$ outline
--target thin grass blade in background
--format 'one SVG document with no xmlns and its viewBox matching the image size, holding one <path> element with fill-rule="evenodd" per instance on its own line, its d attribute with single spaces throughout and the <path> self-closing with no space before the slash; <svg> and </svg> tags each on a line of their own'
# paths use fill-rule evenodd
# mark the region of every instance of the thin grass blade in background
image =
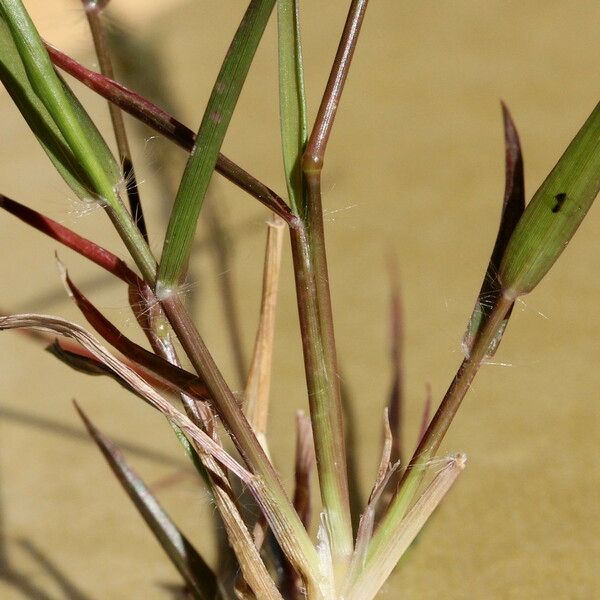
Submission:
<svg viewBox="0 0 600 600">
<path fill-rule="evenodd" d="M 296 436 L 295 465 L 294 469 L 295 475 L 293 503 L 294 507 L 306 529 L 309 530 L 312 512 L 311 495 L 311 480 L 315 462 L 314 445 L 310 417 L 306 416 L 303 411 L 296 411 Z M 285 600 L 302 600 L 306 597 L 302 580 L 300 576 L 284 555 L 280 560 L 280 569 L 284 572 L 279 585 Z"/>
<path fill-rule="evenodd" d="M 513 299 L 532 290 L 542 279 L 566 247 L 590 208 L 600 189 L 600 102 L 595 108 L 530 202 L 518 223 L 503 256 L 499 277 L 504 295 L 509 299 Z"/>
<path fill-rule="evenodd" d="M 430 384 L 426 384 L 426 393 L 418 436 L 417 437 L 417 446 L 419 445 L 429 425 L 431 417 L 431 412 L 433 400 L 431 386 Z"/>
<path fill-rule="evenodd" d="M 501 286 L 498 276 L 501 262 L 509 240 L 525 208 L 524 168 L 519 136 L 507 106 L 502 102 L 505 146 L 505 188 L 501 220 L 495 244 L 481 288 L 462 343 L 464 355 L 469 356 L 476 338 L 480 335 L 492 309 L 496 303 L 501 293 Z M 492 342 L 487 353 L 488 357 L 492 357 L 496 352 L 507 325 L 512 311 L 512 307 L 508 312 L 498 333 Z"/>
<path fill-rule="evenodd" d="M 123 178 L 126 185 L 126 193 L 129 200 L 130 210 L 136 224 L 144 239 L 148 244 L 148 233 L 140 198 L 139 191 L 123 117 L 120 108 L 109 101 L 108 105 L 120 161 L 123 171 Z M 109 45 L 102 13 L 108 2 L 99 2 L 95 0 L 82 0 L 92 36 L 101 71 L 105 75 L 114 79 L 113 69 Z"/>
<path fill-rule="evenodd" d="M 229 124 L 255 53 L 276 0 L 251 0 L 227 53 L 206 108 L 196 139 L 183 175 L 171 214 L 165 238 L 157 276 L 156 291 L 159 298 L 169 296 L 173 289 L 177 287 L 185 274 L 200 211 Z"/>
<path fill-rule="evenodd" d="M 213 572 L 186 537 L 182 534 L 138 475 L 128 464 L 118 447 L 106 436 L 95 427 L 76 402 L 73 402 L 90 435 L 95 441 L 110 467 L 177 570 L 182 576 L 194 598 L 201 600 L 213 600 L 221 597 L 218 590 L 218 582 Z"/>
<path fill-rule="evenodd" d="M 390 351 L 392 374 L 392 381 L 388 404 L 389 422 L 386 418 L 385 426 L 391 428 L 391 449 L 390 462 L 402 461 L 403 421 L 404 388 L 403 373 L 404 327 L 403 313 L 397 262 L 394 258 L 390 256 L 389 263 L 390 293 Z"/>
<path fill-rule="evenodd" d="M 361 438 L 361 424 L 357 416 L 355 406 L 355 400 L 351 393 L 350 388 L 341 367 L 339 368 L 340 390 L 340 396 L 344 418 L 344 436 L 346 441 L 347 453 L 347 465 L 349 489 L 349 496 L 351 511 L 353 530 L 357 529 L 360 514 L 366 503 L 361 486 L 360 470 L 358 460 L 360 453 L 359 443 Z"/>
<path fill-rule="evenodd" d="M 309 530 L 312 515 L 311 492 L 311 481 L 315 463 L 314 445 L 310 418 L 299 410 L 296 414 L 296 425 L 295 476 L 293 502 L 294 507 L 306 529 Z M 302 580 L 287 560 L 283 563 L 284 575 L 281 585 L 282 593 L 286 599 L 295 600 L 304 599 Z"/>
<path fill-rule="evenodd" d="M 295 469 L 294 506 L 307 530 L 310 526 L 311 514 L 311 481 L 312 473 L 315 463 L 314 445 L 310 418 L 301 411 L 298 411 L 296 415 L 296 426 L 297 432 L 296 436 Z"/>
</svg>

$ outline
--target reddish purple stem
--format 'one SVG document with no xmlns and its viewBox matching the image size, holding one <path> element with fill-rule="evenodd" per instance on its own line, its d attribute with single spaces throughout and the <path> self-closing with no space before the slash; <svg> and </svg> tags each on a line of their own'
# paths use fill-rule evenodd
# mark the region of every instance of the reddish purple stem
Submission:
<svg viewBox="0 0 600 600">
<path fill-rule="evenodd" d="M 140 286 L 146 285 L 140 277 L 128 267 L 124 261 L 109 251 L 44 215 L 20 203 L 0 194 L 0 207 L 36 229 L 85 257 L 120 279 L 129 285 Z"/>
</svg>

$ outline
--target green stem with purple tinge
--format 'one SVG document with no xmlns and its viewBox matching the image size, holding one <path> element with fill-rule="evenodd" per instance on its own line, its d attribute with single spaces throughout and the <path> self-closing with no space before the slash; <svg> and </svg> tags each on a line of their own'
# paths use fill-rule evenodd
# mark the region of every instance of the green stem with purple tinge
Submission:
<svg viewBox="0 0 600 600">
<path fill-rule="evenodd" d="M 353 537 L 348 487 L 347 464 L 333 322 L 325 241 L 321 195 L 321 175 L 326 148 L 341 95 L 347 76 L 366 9 L 368 0 L 352 0 L 338 49 L 313 129 L 303 154 L 302 165 L 306 194 L 306 201 L 300 215 L 303 227 L 291 228 L 291 237 L 309 397 L 311 418 L 314 432 L 316 457 L 322 497 L 327 523 L 336 580 L 341 580 L 348 566 L 353 549 Z"/>
</svg>

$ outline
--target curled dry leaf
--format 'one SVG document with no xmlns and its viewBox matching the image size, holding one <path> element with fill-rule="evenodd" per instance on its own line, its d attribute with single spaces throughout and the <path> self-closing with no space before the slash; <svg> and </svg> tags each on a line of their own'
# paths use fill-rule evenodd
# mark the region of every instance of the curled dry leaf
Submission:
<svg viewBox="0 0 600 600">
<path fill-rule="evenodd" d="M 378 497 L 382 487 L 390 470 L 393 444 L 393 435 L 390 425 L 389 410 L 386 406 L 384 410 L 384 415 L 383 419 L 384 425 L 384 439 L 380 461 L 376 478 L 372 491 L 369 498 L 369 503 L 373 502 L 376 496 Z"/>
<path fill-rule="evenodd" d="M 269 520 L 271 527 L 277 527 L 282 531 L 286 526 L 277 509 L 275 499 L 260 480 L 245 469 L 218 444 L 187 417 L 165 400 L 142 378 L 116 358 L 90 334 L 78 325 L 57 317 L 32 314 L 22 314 L 0 317 L 0 330 L 19 328 L 32 328 L 44 331 L 51 331 L 75 340 L 116 374 L 140 396 L 174 423 L 206 453 L 213 457 L 218 463 L 236 475 L 250 489 Z M 259 597 L 272 600 L 281 600 L 280 596 L 255 549 L 253 542 L 242 520 L 235 514 L 233 504 L 226 513 L 231 519 L 232 544 L 236 546 L 236 555 L 244 569 L 244 576 L 253 589 L 260 591 Z M 212 471 L 216 479 L 223 478 L 222 471 L 216 469 Z M 210 461 L 204 464 L 210 469 Z"/>
<path fill-rule="evenodd" d="M 234 473 L 243 481 L 247 483 L 254 479 L 252 475 L 208 436 L 195 425 L 184 415 L 163 398 L 143 379 L 113 355 L 90 334 L 76 324 L 58 317 L 27 313 L 0 317 L 0 330 L 20 328 L 32 328 L 44 331 L 50 331 L 75 340 L 91 353 L 96 358 L 117 374 L 150 404 L 179 426 L 185 433 L 193 438 L 202 448 L 206 452 L 210 454 L 219 462 Z"/>
</svg>

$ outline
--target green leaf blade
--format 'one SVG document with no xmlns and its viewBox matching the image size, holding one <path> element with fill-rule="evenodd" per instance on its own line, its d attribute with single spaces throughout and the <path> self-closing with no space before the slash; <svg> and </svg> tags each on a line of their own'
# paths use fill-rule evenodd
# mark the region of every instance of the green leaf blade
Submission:
<svg viewBox="0 0 600 600">
<path fill-rule="evenodd" d="M 600 107 L 599 103 L 529 203 L 509 242 L 501 264 L 499 275 L 505 297 L 513 299 L 534 289 L 556 261 L 571 239 L 600 191 Z"/>
<path fill-rule="evenodd" d="M 168 226 L 157 276 L 157 295 L 166 295 L 179 283 L 185 272 L 201 208 L 217 161 L 218 155 L 249 69 L 273 8 L 276 0 L 251 0 L 227 53 L 206 108 L 196 140 L 182 178 Z"/>
<path fill-rule="evenodd" d="M 305 213 L 303 191 L 301 161 L 307 139 L 307 124 L 302 53 L 299 20 L 299 6 L 297 0 L 279 0 L 277 4 L 278 10 L 279 89 L 280 121 L 283 158 L 288 194 L 292 210 L 298 217 Z"/>
<path fill-rule="evenodd" d="M 119 197 L 123 181 L 119 167 L 108 147 L 89 116 L 64 82 L 55 71 L 40 36 L 20 0 L 0 0 L 0 77 L 32 130 L 67 183 L 80 198 L 88 199 L 92 196 L 103 205 L 127 248 L 147 282 L 154 281 L 156 273 L 156 262 L 145 241 Z"/>
<path fill-rule="evenodd" d="M 9 29 L 4 19 L 0 19 L 0 79 L 29 126 L 57 170 L 69 186 L 79 198 L 89 197 L 92 184 L 85 172 L 79 165 L 63 136 L 45 107 L 31 87 L 18 52 Z"/>
<path fill-rule="evenodd" d="M 37 115 L 46 122 L 49 117 L 61 134 L 76 161 L 80 165 L 92 186 L 87 192 L 86 196 L 93 192 L 109 203 L 116 202 L 115 189 L 121 178 L 118 166 L 108 147 L 85 111 L 55 71 L 42 41 L 21 0 L 0 0 L 1 15 L 11 36 L 22 65 L 26 80 L 22 76 L 19 81 L 21 87 L 29 88 L 26 95 L 31 99 L 31 93 L 35 94 L 47 112 L 45 116 Z M 40 111 L 38 106 L 34 105 L 26 108 Z M 25 118 L 29 121 L 32 116 L 24 113 Z"/>
</svg>

